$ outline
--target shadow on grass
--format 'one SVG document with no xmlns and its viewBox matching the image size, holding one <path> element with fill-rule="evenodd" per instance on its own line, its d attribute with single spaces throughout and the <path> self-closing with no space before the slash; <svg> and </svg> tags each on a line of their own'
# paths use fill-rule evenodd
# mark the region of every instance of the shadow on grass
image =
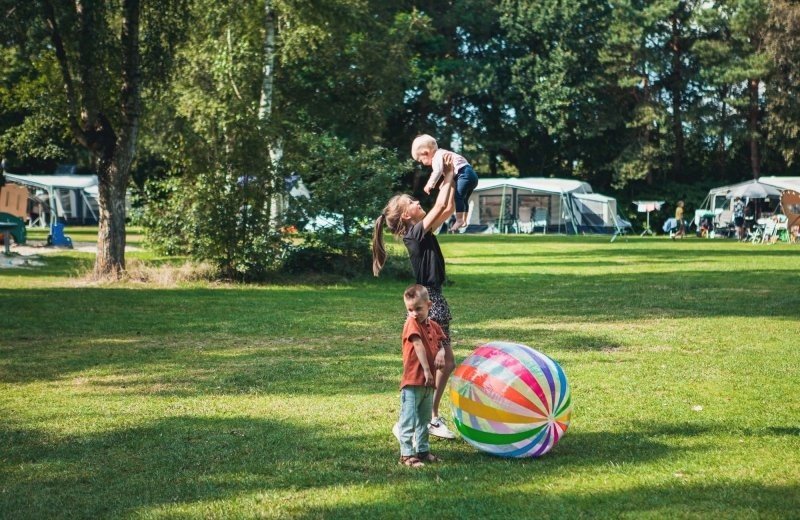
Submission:
<svg viewBox="0 0 800 520">
<path fill-rule="evenodd" d="M 521 476 L 519 481 L 505 481 L 505 486 L 489 488 L 479 482 L 458 483 L 458 492 L 450 492 L 450 487 L 436 483 L 434 494 L 420 485 L 415 491 L 405 490 L 390 499 L 366 502 L 355 505 L 327 506 L 302 509 L 305 518 L 418 518 L 421 511 L 436 511 L 437 518 L 466 518 L 507 519 L 524 517 L 529 518 L 610 518 L 631 517 L 664 518 L 710 518 L 716 516 L 727 518 L 788 518 L 794 516 L 788 512 L 800 507 L 796 486 L 737 483 L 686 484 L 679 481 L 662 485 L 642 485 L 622 490 L 594 491 L 590 493 L 568 492 L 554 492 L 537 488 L 535 483 L 523 485 L 532 479 Z"/>
<path fill-rule="evenodd" d="M 108 340 L 86 343 L 86 339 L 73 341 L 68 338 L 55 343 L 18 348 L 10 347 L 0 348 L 0 382 L 14 384 L 42 381 L 58 381 L 78 391 L 98 394 L 188 397 L 202 395 L 274 394 L 299 395 L 366 395 L 380 393 L 397 386 L 402 370 L 398 338 L 392 333 L 385 336 L 378 335 L 354 346 L 352 338 L 345 337 L 302 340 L 269 341 L 250 337 L 232 340 L 224 335 L 206 338 L 198 345 L 191 336 L 173 336 L 167 341 L 159 342 L 159 337 L 141 336 L 131 339 Z M 546 351 L 550 348 L 578 352 L 598 351 L 612 352 L 620 347 L 608 338 L 561 331 L 541 333 L 535 346 Z M 456 343 L 457 363 L 465 351 L 469 352 L 477 345 Z"/>
<path fill-rule="evenodd" d="M 153 393 L 151 380 L 166 380 L 166 392 L 246 392 L 292 392 L 290 380 L 296 377 L 326 394 L 342 391 L 373 392 L 394 379 L 403 311 L 399 296 L 406 283 L 380 280 L 335 287 L 244 287 L 173 289 L 90 287 L 3 290 L 2 303 L 6 313 L 0 345 L 0 381 L 16 383 L 78 376 L 88 370 L 135 376 L 125 389 Z M 630 323 L 636 320 L 674 318 L 741 317 L 751 322 L 760 318 L 795 319 L 800 311 L 800 278 L 787 276 L 778 283 L 764 283 L 774 277 L 767 271 L 740 273 L 709 271 L 676 275 L 668 273 L 587 275 L 458 275 L 458 284 L 445 290 L 455 317 L 453 324 L 458 348 L 472 350 L 467 338 L 535 338 L 531 344 L 575 351 L 615 351 L 621 345 L 610 336 L 548 330 L 542 324 L 593 321 Z M 359 367 L 359 374 L 347 367 Z"/>
<path fill-rule="evenodd" d="M 400 487 L 430 486 L 434 477 L 442 483 L 442 493 L 421 493 L 415 503 L 422 508 L 462 508 L 480 496 L 487 513 L 505 510 L 519 514 L 522 496 L 508 497 L 501 490 L 485 488 L 483 479 L 507 482 L 511 488 L 527 487 L 535 479 L 547 479 L 552 483 L 573 471 L 623 464 L 633 467 L 670 456 L 675 448 L 648 438 L 647 432 L 627 432 L 623 434 L 570 432 L 553 452 L 540 459 L 509 460 L 478 453 L 461 441 L 434 444 L 445 462 L 417 473 L 397 465 L 396 444 L 390 435 L 345 434 L 330 428 L 292 424 L 284 421 L 241 417 L 207 419 L 176 416 L 160 419 L 152 424 L 95 435 L 54 438 L 40 431 L 0 426 L 0 443 L 5 467 L 0 474 L 0 515 L 4 518 L 41 518 L 66 515 L 90 518 L 124 516 L 156 507 L 212 501 L 255 492 L 293 491 L 318 488 L 352 486 Z M 347 506 L 325 512 L 363 518 L 402 517 L 409 503 L 400 500 L 352 510 Z M 699 489 L 695 498 L 714 499 L 716 491 Z M 317 512 L 297 503 L 297 510 L 315 517 Z M 560 501 L 559 495 L 547 493 L 549 500 Z M 652 489 L 646 495 L 658 496 L 660 491 Z M 597 497 L 584 499 L 596 504 Z"/>
</svg>

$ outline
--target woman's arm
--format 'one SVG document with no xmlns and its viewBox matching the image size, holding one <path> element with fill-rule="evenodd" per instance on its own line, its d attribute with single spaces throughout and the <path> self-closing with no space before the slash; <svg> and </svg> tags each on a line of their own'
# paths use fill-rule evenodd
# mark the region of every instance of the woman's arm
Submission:
<svg viewBox="0 0 800 520">
<path fill-rule="evenodd" d="M 434 205 L 427 213 L 423 220 L 423 224 L 425 232 L 437 229 L 451 216 L 454 210 L 454 172 L 452 155 L 447 153 L 444 157 L 444 178 Z"/>
</svg>

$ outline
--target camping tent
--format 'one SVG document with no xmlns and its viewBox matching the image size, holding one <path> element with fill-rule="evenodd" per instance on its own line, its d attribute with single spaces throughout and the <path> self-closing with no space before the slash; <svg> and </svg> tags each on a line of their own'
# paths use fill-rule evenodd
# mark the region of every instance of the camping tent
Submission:
<svg viewBox="0 0 800 520">
<path fill-rule="evenodd" d="M 709 213 L 714 213 L 714 226 L 724 228 L 732 222 L 731 205 L 731 195 L 741 194 L 747 203 L 751 200 L 763 200 L 772 210 L 776 209 L 781 193 L 788 189 L 800 191 L 800 177 L 784 177 L 769 176 L 760 178 L 756 181 L 750 180 L 734 184 L 712 188 L 695 216 L 696 225 L 700 216 Z M 756 197 L 747 197 L 748 192 L 752 195 L 763 195 Z M 763 190 L 762 194 L 757 192 Z"/>
<path fill-rule="evenodd" d="M 630 223 L 618 216 L 615 198 L 593 193 L 589 183 L 576 180 L 552 178 L 531 178 L 480 179 L 469 201 L 470 206 L 467 231 L 510 232 L 551 232 L 567 234 L 590 233 L 616 233 L 622 228 L 630 227 Z"/>
<path fill-rule="evenodd" d="M 29 196 L 34 203 L 33 211 L 38 214 L 38 224 L 43 227 L 51 225 L 60 220 L 70 223 L 98 223 L 98 207 L 96 187 L 98 183 L 96 175 L 21 175 L 5 173 L 6 180 L 18 184 L 34 188 L 36 193 Z M 45 213 L 49 214 L 49 223 L 44 217 Z"/>
</svg>

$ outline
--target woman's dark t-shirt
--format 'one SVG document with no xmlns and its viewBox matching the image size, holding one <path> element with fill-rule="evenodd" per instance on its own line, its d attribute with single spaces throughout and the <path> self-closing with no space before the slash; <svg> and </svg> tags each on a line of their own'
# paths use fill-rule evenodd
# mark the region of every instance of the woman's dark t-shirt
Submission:
<svg viewBox="0 0 800 520">
<path fill-rule="evenodd" d="M 402 240 L 408 250 L 413 272 L 417 283 L 429 287 L 440 289 L 445 279 L 445 267 L 444 258 L 437 240 L 434 234 L 430 232 L 425 233 L 423 222 L 421 221 L 408 230 Z"/>
</svg>

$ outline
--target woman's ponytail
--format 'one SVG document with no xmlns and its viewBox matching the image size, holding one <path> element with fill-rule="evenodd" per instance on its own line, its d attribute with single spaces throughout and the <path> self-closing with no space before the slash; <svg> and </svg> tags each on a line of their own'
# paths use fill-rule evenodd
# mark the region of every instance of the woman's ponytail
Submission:
<svg viewBox="0 0 800 520">
<path fill-rule="evenodd" d="M 386 225 L 395 237 L 400 237 L 407 231 L 405 222 L 402 217 L 404 211 L 413 199 L 407 195 L 395 195 L 388 202 L 380 216 L 375 220 L 372 244 L 373 268 L 373 273 L 377 278 L 385 263 L 387 258 L 387 254 L 384 246 L 383 233 L 383 226 Z"/>
<path fill-rule="evenodd" d="M 375 220 L 374 227 L 372 245 L 373 267 L 373 273 L 376 278 L 379 274 L 386 260 L 386 254 L 383 237 L 383 228 L 386 218 L 384 212 Z"/>
</svg>

